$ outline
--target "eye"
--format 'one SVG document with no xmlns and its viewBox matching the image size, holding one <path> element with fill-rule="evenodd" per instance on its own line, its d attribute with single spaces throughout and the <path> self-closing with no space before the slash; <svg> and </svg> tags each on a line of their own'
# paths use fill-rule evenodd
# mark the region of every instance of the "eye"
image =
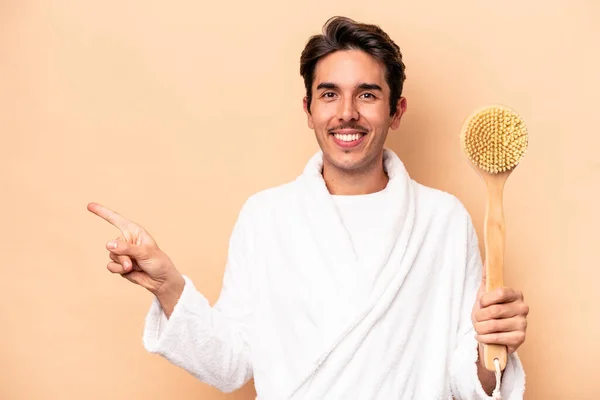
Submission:
<svg viewBox="0 0 600 400">
<path fill-rule="evenodd" d="M 328 99 L 334 98 L 335 94 L 334 92 L 325 92 L 320 96 L 324 98 L 330 98 Z"/>
<path fill-rule="evenodd" d="M 376 99 L 376 96 L 372 93 L 366 92 L 368 93 L 363 93 L 361 96 L 361 97 L 372 100 L 372 99 Z"/>
</svg>

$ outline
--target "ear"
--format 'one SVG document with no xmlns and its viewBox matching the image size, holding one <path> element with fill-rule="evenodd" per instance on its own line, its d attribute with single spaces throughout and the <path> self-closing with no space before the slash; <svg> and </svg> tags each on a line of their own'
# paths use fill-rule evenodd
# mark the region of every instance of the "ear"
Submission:
<svg viewBox="0 0 600 400">
<path fill-rule="evenodd" d="M 308 126 L 310 129 L 314 129 L 314 124 L 312 116 L 309 109 L 308 108 L 308 97 L 305 96 L 303 99 L 303 109 L 307 116 L 307 122 Z"/>
<path fill-rule="evenodd" d="M 400 124 L 401 119 L 407 108 L 407 102 L 406 98 L 402 97 L 401 97 L 398 102 L 396 111 L 392 118 L 392 121 L 390 126 L 392 130 L 394 130 L 398 128 Z"/>
</svg>

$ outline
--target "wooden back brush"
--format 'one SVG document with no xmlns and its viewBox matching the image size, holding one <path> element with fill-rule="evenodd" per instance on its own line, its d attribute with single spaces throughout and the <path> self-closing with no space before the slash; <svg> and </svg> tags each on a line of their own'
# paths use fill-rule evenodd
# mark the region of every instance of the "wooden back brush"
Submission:
<svg viewBox="0 0 600 400">
<path fill-rule="evenodd" d="M 461 132 L 461 142 L 463 149 L 471 164 L 485 182 L 487 190 L 487 203 L 484 225 L 486 271 L 486 291 L 492 291 L 503 286 L 504 255 L 505 239 L 505 224 L 503 208 L 503 190 L 508 177 L 519 163 L 524 155 L 528 145 L 528 136 L 526 127 L 521 117 L 513 110 L 507 107 L 499 105 L 490 105 L 476 111 L 465 120 Z M 507 362 L 507 350 L 505 346 L 499 345 L 484 345 L 484 364 L 487 369 L 499 373 L 498 368 L 503 371 Z"/>
</svg>

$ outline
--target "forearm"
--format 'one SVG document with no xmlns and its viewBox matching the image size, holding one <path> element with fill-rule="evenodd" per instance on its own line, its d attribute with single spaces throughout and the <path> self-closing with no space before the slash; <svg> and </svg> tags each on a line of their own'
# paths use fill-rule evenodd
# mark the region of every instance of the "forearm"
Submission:
<svg viewBox="0 0 600 400">
<path fill-rule="evenodd" d="M 225 316 L 219 311 L 211 307 L 205 297 L 196 290 L 190 279 L 184 278 L 184 287 L 177 301 L 173 301 L 177 292 L 174 285 L 171 298 L 164 292 L 165 303 L 175 304 L 168 319 L 161 322 L 161 315 L 167 315 L 168 310 L 164 310 L 158 295 L 148 314 L 144 331 L 144 343 L 147 350 L 160 355 L 189 372 L 203 382 L 226 392 L 234 390 L 246 383 L 252 377 L 252 367 L 249 350 L 242 327 L 239 323 Z"/>
</svg>

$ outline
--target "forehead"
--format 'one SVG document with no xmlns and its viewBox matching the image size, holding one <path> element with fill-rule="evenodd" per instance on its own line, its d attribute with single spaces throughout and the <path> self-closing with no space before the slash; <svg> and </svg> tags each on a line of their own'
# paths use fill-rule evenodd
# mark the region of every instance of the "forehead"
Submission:
<svg viewBox="0 0 600 400">
<path fill-rule="evenodd" d="M 315 78 L 313 84 L 314 88 L 320 83 L 325 82 L 334 83 L 341 87 L 348 86 L 354 86 L 359 83 L 372 83 L 379 84 L 382 88 L 387 87 L 385 80 L 385 66 L 368 54 L 360 50 L 345 50 L 334 52 L 321 59 L 317 64 L 315 70 Z"/>
</svg>

